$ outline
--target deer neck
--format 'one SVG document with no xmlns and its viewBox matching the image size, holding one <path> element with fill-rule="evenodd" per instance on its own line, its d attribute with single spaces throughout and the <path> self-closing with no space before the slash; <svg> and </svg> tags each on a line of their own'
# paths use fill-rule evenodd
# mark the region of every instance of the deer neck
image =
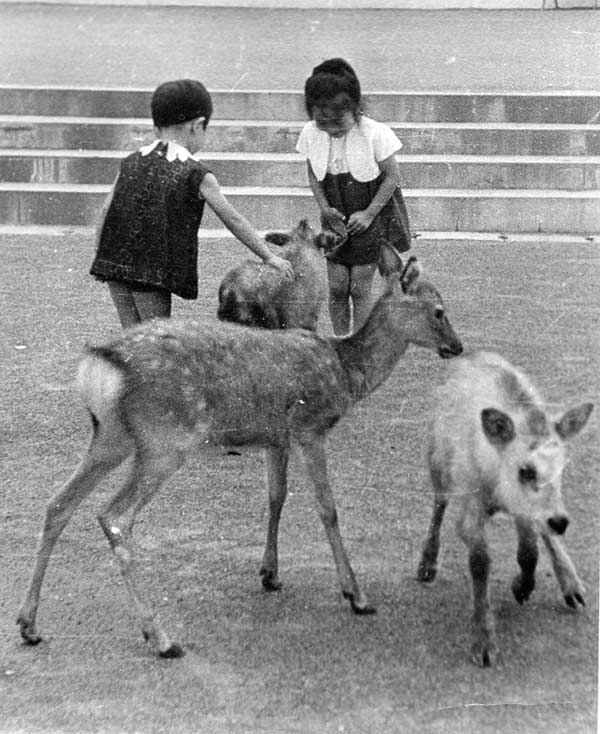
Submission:
<svg viewBox="0 0 600 734">
<path fill-rule="evenodd" d="M 371 393 L 388 378 L 401 356 L 405 353 L 411 340 L 410 336 L 412 320 L 410 301 L 397 302 L 381 299 L 375 306 L 367 320 L 359 330 L 348 337 L 334 338 L 332 342 L 342 366 L 349 379 L 349 390 L 354 400 L 359 400 Z"/>
</svg>

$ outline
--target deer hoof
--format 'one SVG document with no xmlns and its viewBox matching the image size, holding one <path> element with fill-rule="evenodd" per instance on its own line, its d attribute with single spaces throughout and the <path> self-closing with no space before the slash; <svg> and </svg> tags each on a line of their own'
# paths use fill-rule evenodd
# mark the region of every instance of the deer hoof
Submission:
<svg viewBox="0 0 600 734">
<path fill-rule="evenodd" d="M 512 590 L 515 600 L 520 604 L 528 600 L 534 588 L 534 583 L 533 579 L 529 582 L 525 582 L 521 576 L 522 575 L 517 575 L 512 584 Z"/>
<path fill-rule="evenodd" d="M 181 646 L 176 643 L 172 643 L 167 649 L 163 651 L 159 651 L 159 656 L 162 658 L 180 658 L 184 656 L 185 652 Z"/>
<path fill-rule="evenodd" d="M 585 600 L 581 594 L 577 593 L 573 594 L 567 594 L 564 598 L 567 605 L 572 609 L 578 609 L 578 604 L 582 606 L 586 606 Z"/>
<path fill-rule="evenodd" d="M 31 623 L 24 619 L 20 618 L 16 621 L 20 626 L 20 633 L 23 640 L 27 645 L 34 646 L 39 644 L 43 639 L 35 630 L 35 626 Z"/>
<path fill-rule="evenodd" d="M 265 590 L 270 592 L 274 591 L 278 591 L 282 588 L 282 584 L 277 578 L 276 574 L 266 569 L 261 569 L 260 572 L 262 585 Z"/>
<path fill-rule="evenodd" d="M 376 614 L 377 610 L 375 606 L 366 601 L 367 600 L 356 601 L 354 594 L 347 592 L 343 592 L 344 598 L 349 600 L 353 612 L 358 615 L 369 615 Z"/>
<path fill-rule="evenodd" d="M 417 579 L 421 582 L 425 583 L 429 583 L 433 582 L 436 576 L 437 570 L 435 566 L 430 566 L 426 564 L 422 563 L 419 567 L 417 573 Z"/>
<path fill-rule="evenodd" d="M 496 667 L 502 663 L 500 651 L 495 645 L 484 646 L 486 645 L 475 644 L 473 645 L 471 657 L 473 663 L 479 667 L 486 668 Z"/>
</svg>

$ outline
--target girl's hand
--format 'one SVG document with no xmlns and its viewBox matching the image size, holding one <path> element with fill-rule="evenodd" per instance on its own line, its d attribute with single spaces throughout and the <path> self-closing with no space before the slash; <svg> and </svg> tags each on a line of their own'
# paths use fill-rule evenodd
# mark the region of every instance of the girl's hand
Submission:
<svg viewBox="0 0 600 734">
<path fill-rule="evenodd" d="M 369 214 L 368 214 L 366 210 L 354 212 L 348 219 L 347 228 L 349 235 L 355 235 L 360 234 L 366 231 L 372 223 L 375 217 Z"/>
<path fill-rule="evenodd" d="M 278 270 L 288 279 L 292 279 L 294 276 L 294 272 L 290 262 L 284 258 L 276 255 L 272 255 L 264 261 L 266 264 L 274 267 Z"/>
</svg>

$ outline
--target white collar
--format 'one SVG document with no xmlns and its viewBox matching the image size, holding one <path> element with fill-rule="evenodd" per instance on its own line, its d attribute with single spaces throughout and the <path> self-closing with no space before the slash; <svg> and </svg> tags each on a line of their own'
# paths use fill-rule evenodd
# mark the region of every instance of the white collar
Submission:
<svg viewBox="0 0 600 734">
<path fill-rule="evenodd" d="M 177 160 L 184 162 L 190 159 L 197 160 L 186 147 L 174 141 L 171 140 L 167 142 L 166 160 L 170 162 Z M 159 138 L 152 143 L 139 149 L 140 153 L 145 156 L 152 152 L 162 141 Z"/>
</svg>

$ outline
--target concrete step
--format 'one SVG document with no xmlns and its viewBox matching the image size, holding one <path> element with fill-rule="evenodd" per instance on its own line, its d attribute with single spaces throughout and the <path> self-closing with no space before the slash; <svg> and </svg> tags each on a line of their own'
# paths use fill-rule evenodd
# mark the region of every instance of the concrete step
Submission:
<svg viewBox="0 0 600 734">
<path fill-rule="evenodd" d="M 402 141 L 404 154 L 513 155 L 517 152 L 523 155 L 556 155 L 583 156 L 600 155 L 600 122 L 588 124 L 474 123 L 406 123 L 391 123 L 391 127 Z M 154 139 L 152 124 L 145 118 L 98 118 L 0 115 L 0 149 L 113 150 L 119 151 L 134 150 Z M 294 150 L 297 138 L 302 126 L 302 122 L 286 121 L 216 120 L 210 124 L 206 135 L 205 150 L 245 153 L 288 153 Z"/>
<path fill-rule="evenodd" d="M 457 155 L 403 155 L 398 157 L 401 169 L 403 186 L 407 188 L 482 189 L 549 189 L 579 191 L 592 191 L 600 189 L 600 157 L 548 157 L 504 156 L 488 157 Z M 0 181 L 17 183 L 72 184 L 111 184 L 118 173 L 120 159 L 127 153 L 115 151 L 47 151 L 10 149 L 0 151 Z M 213 153 L 207 152 L 201 157 L 224 186 L 268 187 L 272 186 L 301 188 L 307 186 L 306 165 L 304 159 L 297 154 L 279 154 Z"/>
<path fill-rule="evenodd" d="M 404 191 L 415 231 L 536 232 L 594 235 L 600 233 L 600 94 L 587 92 L 561 93 L 514 93 L 374 92 L 368 95 L 368 113 L 390 124 L 404 144 L 400 158 Z M 6 224 L 85 226 L 92 225 L 122 156 L 154 138 L 148 114 L 150 89 L 27 87 L 6 85 L 0 89 L 0 216 Z M 234 205 L 259 229 L 284 228 L 306 215 L 318 219 L 314 201 L 306 185 L 305 162 L 292 151 L 305 117 L 302 95 L 296 91 L 215 91 L 216 117 L 209 126 L 202 158 L 214 170 Z M 204 224 L 205 229 L 221 228 L 221 223 L 208 211 Z"/>
<path fill-rule="evenodd" d="M 432 92 L 408 91 L 394 92 L 366 92 L 366 113 L 381 121 L 407 122 L 486 122 L 583 124 L 597 121 L 600 115 L 600 94 L 588 91 L 558 92 L 468 92 L 462 93 L 438 91 Z M 3 114 L 20 115 L 34 115 L 149 118 L 150 89 L 40 87 L 4 85 L 0 87 L 0 108 Z M 243 120 L 306 120 L 303 93 L 293 90 L 211 90 L 216 119 Z"/>
<path fill-rule="evenodd" d="M 524 190 L 404 189 L 413 231 L 514 232 L 560 233 L 593 236 L 600 232 L 600 191 L 570 192 Z M 95 223 L 109 187 L 100 185 L 0 183 L 0 221 L 8 225 L 46 225 L 85 226 Z M 315 202 L 306 188 L 246 187 L 224 187 L 224 193 L 257 229 L 286 228 L 303 217 L 308 217 L 317 225 L 318 217 Z M 202 225 L 208 230 L 223 226 L 209 210 Z"/>
</svg>

